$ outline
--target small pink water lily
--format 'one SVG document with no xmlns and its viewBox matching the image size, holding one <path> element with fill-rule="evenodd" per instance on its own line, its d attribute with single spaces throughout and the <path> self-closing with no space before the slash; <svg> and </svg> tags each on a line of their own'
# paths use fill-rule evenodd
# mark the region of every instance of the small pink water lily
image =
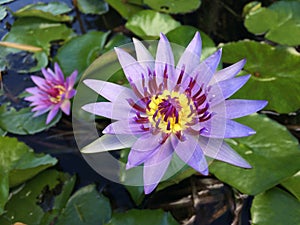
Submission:
<svg viewBox="0 0 300 225">
<path fill-rule="evenodd" d="M 81 151 L 89 153 L 126 148 L 131 148 L 126 167 L 128 169 L 143 164 L 143 174 L 144 190 L 146 194 L 151 193 L 162 179 L 175 153 L 184 162 L 202 174 L 207 175 L 208 171 L 206 156 L 241 167 L 248 168 L 252 167 L 225 142 L 223 138 L 231 138 L 247 136 L 254 134 L 254 130 L 232 120 L 255 112 L 263 108 L 267 103 L 266 101 L 246 100 L 226 100 L 246 83 L 250 75 L 235 77 L 241 70 L 245 63 L 244 59 L 233 65 L 216 72 L 221 56 L 221 49 L 200 63 L 201 48 L 202 44 L 200 34 L 196 34 L 183 53 L 176 66 L 170 44 L 165 35 L 161 34 L 158 45 L 155 59 L 140 41 L 134 39 L 137 60 L 122 49 L 115 48 L 120 63 L 131 87 L 129 88 L 105 81 L 88 79 L 84 81 L 86 85 L 110 101 L 87 104 L 83 106 L 84 110 L 94 114 L 117 120 L 103 130 L 104 135 L 95 141 L 96 145 L 90 144 Z"/>
<path fill-rule="evenodd" d="M 77 76 L 77 71 L 74 71 L 70 76 L 65 79 L 61 69 L 57 63 L 55 63 L 53 72 L 50 68 L 44 69 L 43 67 L 42 72 L 45 79 L 37 76 L 31 76 L 32 81 L 36 84 L 36 87 L 27 88 L 26 91 L 33 95 L 29 96 L 24 99 L 31 102 L 30 106 L 33 107 L 32 111 L 35 112 L 34 117 L 41 115 L 49 111 L 49 113 L 46 120 L 46 124 L 49 124 L 59 111 L 60 108 L 65 114 L 69 115 L 71 106 L 70 99 L 76 94 L 76 90 L 73 87 L 75 83 Z"/>
</svg>

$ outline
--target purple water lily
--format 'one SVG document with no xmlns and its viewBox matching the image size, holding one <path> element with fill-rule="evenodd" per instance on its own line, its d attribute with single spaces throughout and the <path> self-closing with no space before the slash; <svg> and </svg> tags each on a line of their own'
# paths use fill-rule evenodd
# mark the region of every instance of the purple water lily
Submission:
<svg viewBox="0 0 300 225">
<path fill-rule="evenodd" d="M 71 106 L 70 99 L 76 94 L 76 90 L 73 87 L 75 83 L 77 75 L 77 71 L 74 71 L 70 76 L 65 79 L 63 74 L 58 64 L 56 62 L 54 66 L 54 71 L 48 68 L 48 69 L 43 68 L 42 72 L 45 78 L 46 79 L 36 76 L 31 76 L 32 81 L 38 86 L 35 87 L 27 88 L 26 91 L 33 95 L 29 96 L 24 99 L 33 103 L 29 105 L 33 107 L 32 111 L 35 112 L 34 117 L 38 116 L 45 113 L 49 111 L 49 113 L 46 120 L 46 124 L 50 123 L 51 121 L 56 115 L 60 108 L 65 114 L 69 115 Z"/>
<path fill-rule="evenodd" d="M 134 39 L 137 60 L 122 49 L 115 48 L 120 63 L 131 87 L 129 88 L 105 81 L 88 79 L 84 81 L 86 85 L 110 101 L 86 104 L 83 109 L 94 114 L 117 120 L 103 130 L 104 135 L 96 141 L 107 150 L 112 150 L 131 147 L 126 168 L 128 169 L 143 164 L 144 190 L 146 194 L 152 192 L 164 175 L 175 152 L 183 161 L 202 174 L 208 175 L 208 167 L 205 155 L 211 158 L 221 160 L 240 167 L 248 168 L 252 167 L 230 147 L 223 139 L 252 135 L 256 132 L 248 127 L 234 121 L 232 119 L 251 114 L 263 108 L 267 103 L 266 101 L 244 100 L 226 100 L 245 84 L 250 75 L 235 77 L 246 63 L 244 59 L 231 66 L 216 72 L 221 56 L 221 49 L 200 63 L 201 48 L 202 43 L 198 31 L 183 53 L 175 68 L 174 58 L 170 44 L 166 37 L 161 33 L 155 60 L 143 44 L 139 41 Z M 88 146 L 82 150 L 87 153 L 97 152 L 104 150 Z"/>
</svg>

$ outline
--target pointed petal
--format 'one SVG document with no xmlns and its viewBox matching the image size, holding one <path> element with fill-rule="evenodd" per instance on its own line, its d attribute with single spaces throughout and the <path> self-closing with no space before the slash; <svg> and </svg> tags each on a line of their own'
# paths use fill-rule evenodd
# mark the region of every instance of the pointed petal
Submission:
<svg viewBox="0 0 300 225">
<path fill-rule="evenodd" d="M 82 149 L 81 150 L 82 153 L 92 153 L 103 152 L 113 150 L 118 150 L 131 147 L 136 140 L 136 137 L 135 137 L 131 135 L 115 135 L 105 134 L 93 142 L 86 146 Z"/>
<path fill-rule="evenodd" d="M 115 47 L 115 51 L 118 57 L 118 59 L 129 82 L 133 82 L 139 87 L 139 85 L 137 84 L 141 83 L 143 77 L 146 74 L 144 69 L 143 68 L 130 54 L 123 50 L 119 48 Z M 140 91 L 142 90 L 144 90 L 139 88 Z"/>
<path fill-rule="evenodd" d="M 155 65 L 155 73 L 157 77 L 158 85 L 162 82 L 164 76 L 168 76 L 168 83 L 173 86 L 174 86 L 176 81 L 175 82 L 174 65 L 174 58 L 172 50 L 169 42 L 165 35 L 161 33 L 160 38 L 157 49 Z"/>
<path fill-rule="evenodd" d="M 237 91 L 249 80 L 250 76 L 251 75 L 245 75 L 247 76 L 242 76 L 235 78 L 230 79 L 222 81 L 211 86 L 210 85 L 210 89 L 208 93 L 208 97 L 210 104 L 210 106 L 212 106 L 216 105 L 222 101 L 223 101 L 231 96 Z"/>
<path fill-rule="evenodd" d="M 164 144 L 160 146 L 160 148 L 156 150 L 156 153 L 151 156 L 148 160 L 144 162 L 144 169 L 143 173 L 144 183 L 144 190 L 145 194 L 148 194 L 152 192 L 158 184 L 160 180 L 161 180 L 167 169 L 169 165 L 172 158 L 173 148 L 170 140 L 167 140 Z"/>
<path fill-rule="evenodd" d="M 56 106 L 52 108 L 49 113 L 46 120 L 46 124 L 49 124 L 54 117 L 55 117 L 59 110 L 59 107 Z"/>
<path fill-rule="evenodd" d="M 62 85 L 64 82 L 64 75 L 58 63 L 55 63 L 54 66 L 56 76 L 57 75 L 58 80 Z"/>
<path fill-rule="evenodd" d="M 91 79 L 87 79 L 82 82 L 100 95 L 112 102 L 116 101 L 117 99 L 121 97 L 125 99 L 128 98 L 132 98 L 136 99 L 135 95 L 134 95 L 132 90 L 128 88 L 113 83 L 100 80 Z"/>
<path fill-rule="evenodd" d="M 199 144 L 205 155 L 212 158 L 232 164 L 236 166 L 242 167 L 245 168 L 251 168 L 251 165 L 244 159 L 231 148 L 224 140 L 220 139 L 211 139 L 203 137 L 200 137 L 199 142 Z"/>
<path fill-rule="evenodd" d="M 149 51 L 147 49 L 140 41 L 134 38 L 133 37 L 133 41 L 135 48 L 137 59 L 138 62 L 144 67 L 145 71 L 149 71 L 147 70 L 150 69 L 150 71 L 154 71 L 155 65 L 155 61 L 153 57 Z"/>
<path fill-rule="evenodd" d="M 131 149 L 129 154 L 128 156 L 128 160 L 126 166 L 126 168 L 127 170 L 137 166 L 143 163 L 147 160 L 155 153 L 155 148 L 154 150 L 146 151 L 136 151 L 132 149 Z"/>
<path fill-rule="evenodd" d="M 69 90 L 71 90 L 73 87 L 75 83 L 77 78 L 78 72 L 76 69 L 70 76 L 66 78 L 67 88 Z"/>
<path fill-rule="evenodd" d="M 202 125 L 205 129 L 201 132 L 201 136 L 209 137 L 212 138 L 232 138 L 248 136 L 252 135 L 256 133 L 253 129 L 237 122 L 224 118 L 216 116 L 213 116 L 210 120 L 203 122 L 202 121 Z"/>
<path fill-rule="evenodd" d="M 31 88 L 26 88 L 25 91 L 31 94 L 36 95 L 40 93 L 38 92 L 42 91 L 38 88 L 36 87 L 29 87 Z"/>
<path fill-rule="evenodd" d="M 157 149 L 161 144 L 160 145 L 161 135 L 159 134 L 154 135 L 151 133 L 146 133 L 137 140 L 132 147 L 132 150 L 139 151 L 151 151 Z"/>
<path fill-rule="evenodd" d="M 47 85 L 45 79 L 42 78 L 37 76 L 31 76 L 32 81 L 39 87 L 44 90 L 45 90 L 45 88 Z"/>
<path fill-rule="evenodd" d="M 230 79 L 234 77 L 241 71 L 244 66 L 246 62 L 246 59 L 243 59 L 236 63 L 219 71 L 216 72 L 210 84 L 212 85 L 212 84 L 225 80 Z"/>
<path fill-rule="evenodd" d="M 128 105 L 120 104 L 115 104 L 108 102 L 95 102 L 97 103 L 92 103 L 84 105 L 82 108 L 84 110 L 93 114 L 116 120 L 122 120 L 127 119 L 131 116 L 130 113 L 130 108 Z"/>
<path fill-rule="evenodd" d="M 205 175 L 208 175 L 208 166 L 204 155 L 198 143 L 198 140 L 194 137 L 190 135 L 186 134 L 183 136 L 187 139 L 183 141 L 179 141 L 176 148 L 175 149 L 176 154 L 186 163 L 197 171 Z"/>
<path fill-rule="evenodd" d="M 105 134 L 133 134 L 131 135 L 146 133 L 144 132 L 149 132 L 142 129 L 141 124 L 139 124 L 132 120 L 122 120 L 109 124 L 102 132 Z M 146 125 L 145 123 L 144 126 L 148 127 L 147 123 Z"/>
<path fill-rule="evenodd" d="M 225 115 L 224 116 L 229 119 L 232 119 L 242 117 L 256 112 L 262 109 L 266 106 L 268 102 L 263 100 L 246 100 L 234 99 L 232 100 L 226 100 L 224 105 L 221 103 L 212 107 L 211 108 L 210 110 L 219 114 L 219 112 L 223 114 L 224 110 L 225 111 Z"/>
<path fill-rule="evenodd" d="M 63 112 L 67 115 L 71 114 L 70 113 L 71 106 L 71 102 L 69 100 L 65 100 L 61 105 L 60 107 Z"/>
<path fill-rule="evenodd" d="M 36 117 L 41 115 L 49 111 L 50 110 L 49 107 L 48 107 L 41 109 L 35 112 L 33 116 L 34 117 Z M 32 109 L 33 112 L 36 110 Z"/>
<path fill-rule="evenodd" d="M 190 74 L 195 68 L 198 64 L 199 66 L 202 47 L 201 37 L 199 32 L 196 32 L 196 33 L 192 40 L 189 44 L 180 58 L 180 59 L 177 65 L 177 71 L 181 71 L 184 68 L 185 73 Z M 179 74 L 176 75 L 179 76 Z"/>
</svg>

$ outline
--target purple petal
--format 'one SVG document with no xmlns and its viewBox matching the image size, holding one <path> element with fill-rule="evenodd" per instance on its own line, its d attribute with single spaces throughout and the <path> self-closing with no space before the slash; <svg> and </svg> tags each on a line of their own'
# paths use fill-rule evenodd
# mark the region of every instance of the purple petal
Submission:
<svg viewBox="0 0 300 225">
<path fill-rule="evenodd" d="M 83 106 L 82 109 L 93 114 L 116 120 L 121 120 L 128 119 L 128 117 L 132 116 L 130 110 L 132 109 L 128 106 L 130 105 L 120 104 L 116 104 L 108 102 L 97 102 L 95 103 L 91 103 Z"/>
<path fill-rule="evenodd" d="M 152 151 L 156 149 L 162 145 L 160 143 L 161 139 L 161 135 L 159 134 L 154 135 L 151 133 L 146 133 L 137 140 L 132 147 L 132 150 L 139 151 Z"/>
<path fill-rule="evenodd" d="M 249 79 L 251 75 L 245 75 L 247 76 L 242 76 L 235 78 L 230 79 L 222 81 L 211 86 L 209 91 L 208 94 L 208 98 L 211 106 L 217 105 L 217 104 L 231 96 L 243 86 Z"/>
<path fill-rule="evenodd" d="M 35 95 L 39 94 L 40 90 L 39 88 L 35 87 L 29 87 L 31 88 L 26 88 L 25 91 L 31 94 Z"/>
<path fill-rule="evenodd" d="M 204 155 L 198 143 L 198 140 L 194 137 L 190 135 L 186 134 L 184 135 L 186 139 L 183 141 L 179 141 L 176 148 L 175 149 L 176 154 L 186 163 L 197 171 L 205 175 L 208 175 L 208 166 Z"/>
<path fill-rule="evenodd" d="M 135 137 L 131 135 L 110 135 L 105 134 L 100 137 L 93 142 L 86 146 L 80 151 L 83 153 L 92 153 L 103 152 L 113 150 L 118 150 L 131 147 L 136 140 L 136 137 Z"/>
<path fill-rule="evenodd" d="M 236 122 L 235 121 L 220 117 L 216 116 L 213 116 L 210 120 L 203 122 L 202 121 L 202 126 L 205 128 L 201 133 L 202 136 L 213 138 L 231 138 L 249 136 L 255 134 L 255 131 L 251 128 Z"/>
<path fill-rule="evenodd" d="M 118 57 L 118 59 L 120 63 L 127 78 L 127 79 L 130 83 L 133 82 L 137 87 L 140 92 L 143 93 L 143 87 L 141 86 L 143 75 L 144 77 L 147 73 L 148 74 L 138 62 L 129 54 L 123 50 L 119 48 L 115 47 L 115 51 Z"/>
<path fill-rule="evenodd" d="M 46 120 L 46 124 L 49 124 L 51 121 L 57 114 L 59 110 L 59 107 L 55 106 L 50 110 L 50 111 L 48 115 Z"/>
<path fill-rule="evenodd" d="M 41 115 L 49 111 L 51 109 L 48 107 L 44 107 L 46 108 L 40 109 L 37 111 L 33 109 L 32 110 L 33 112 L 36 111 L 33 116 L 34 117 L 40 116 Z"/>
<path fill-rule="evenodd" d="M 148 160 L 144 162 L 143 179 L 144 177 L 144 190 L 145 194 L 148 194 L 152 192 L 158 184 L 160 180 L 161 180 L 167 169 L 169 165 L 172 158 L 173 148 L 170 139 L 168 139 L 164 144 L 160 146 L 160 148 L 156 150 L 156 153 L 151 156 Z"/>
<path fill-rule="evenodd" d="M 202 47 L 201 37 L 199 32 L 196 32 L 196 33 L 192 40 L 189 44 L 180 58 L 179 63 L 178 61 L 177 67 L 178 71 L 180 71 L 184 68 L 185 73 L 190 74 L 200 62 L 200 59 Z"/>
<path fill-rule="evenodd" d="M 45 80 L 45 79 L 42 78 L 37 76 L 31 76 L 32 81 L 40 88 L 44 90 L 45 90 L 48 85 L 47 84 Z"/>
<path fill-rule="evenodd" d="M 232 100 L 227 100 L 223 103 L 226 103 L 224 104 L 221 103 L 215 106 L 211 107 L 211 111 L 223 114 L 226 118 L 231 119 L 242 117 L 256 112 L 262 109 L 266 106 L 268 102 L 263 100 L 246 100 L 234 99 Z M 225 114 L 222 113 L 224 113 L 225 110 Z"/>
<path fill-rule="evenodd" d="M 244 66 L 246 62 L 246 59 L 244 59 L 226 68 L 216 72 L 214 76 L 214 79 L 211 80 L 211 85 L 218 82 L 225 80 L 230 79 L 234 77 L 241 71 Z"/>
<path fill-rule="evenodd" d="M 155 71 L 159 85 L 162 81 L 164 76 L 166 76 L 170 79 L 168 79 L 168 84 L 172 86 L 174 86 L 176 82 L 175 80 L 174 67 L 174 58 L 172 50 L 169 42 L 165 35 L 161 33 L 160 38 L 157 49 L 155 65 Z"/>
<path fill-rule="evenodd" d="M 133 41 L 135 48 L 137 59 L 138 62 L 143 66 L 146 71 L 149 69 L 151 70 L 149 71 L 154 71 L 155 67 L 155 61 L 152 55 L 151 54 L 142 43 L 138 40 L 134 38 L 133 37 Z"/>
<path fill-rule="evenodd" d="M 76 69 L 70 76 L 66 78 L 67 87 L 67 91 L 68 90 L 70 91 L 73 87 L 75 83 L 77 78 L 78 72 Z"/>
<path fill-rule="evenodd" d="M 71 114 L 70 113 L 71 106 L 71 102 L 69 100 L 65 100 L 61 105 L 60 107 L 63 112 L 67 115 Z"/>
<path fill-rule="evenodd" d="M 156 150 L 154 149 L 150 151 L 136 151 L 132 149 L 131 149 L 129 154 L 128 156 L 128 160 L 126 166 L 126 170 L 130 169 L 139 165 L 143 163 L 147 160 L 154 154 Z"/>
<path fill-rule="evenodd" d="M 85 85 L 92 89 L 100 95 L 112 102 L 116 101 L 120 97 L 125 99 L 128 98 L 136 98 L 131 89 L 112 83 L 100 80 L 88 79 L 83 81 Z"/>
<path fill-rule="evenodd" d="M 58 63 L 55 63 L 54 66 L 56 76 L 57 75 L 58 80 L 62 85 L 64 82 L 64 76 L 62 71 Z"/>
<path fill-rule="evenodd" d="M 142 129 L 141 124 L 136 123 L 133 119 L 131 120 L 122 120 L 112 123 L 105 128 L 102 132 L 105 134 L 133 134 L 131 135 L 146 133 L 144 132 L 149 132 Z M 144 124 L 142 124 L 146 127 L 148 127 L 150 125 Z"/>
<path fill-rule="evenodd" d="M 73 89 L 71 90 L 66 93 L 66 97 L 64 98 L 70 99 L 74 97 L 76 93 L 76 91 L 77 90 Z"/>
<path fill-rule="evenodd" d="M 200 137 L 199 142 L 199 144 L 205 155 L 212 158 L 232 164 L 240 167 L 247 168 L 251 168 L 251 165 L 233 150 L 226 142 L 221 139 L 211 139 L 203 137 Z"/>
</svg>

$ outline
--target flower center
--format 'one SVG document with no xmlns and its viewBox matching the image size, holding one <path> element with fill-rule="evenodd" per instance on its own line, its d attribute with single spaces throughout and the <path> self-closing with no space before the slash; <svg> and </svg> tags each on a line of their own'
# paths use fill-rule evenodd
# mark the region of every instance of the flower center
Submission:
<svg viewBox="0 0 300 225">
<path fill-rule="evenodd" d="M 56 104 L 60 102 L 62 100 L 62 96 L 66 91 L 65 87 L 61 85 L 56 85 L 48 92 L 49 96 L 49 100 L 53 103 Z"/>
<path fill-rule="evenodd" d="M 162 94 L 156 95 L 151 97 L 150 101 L 147 108 L 146 113 L 148 115 L 148 119 L 153 127 L 155 127 L 161 130 L 166 133 L 176 133 L 185 129 L 193 119 L 194 112 L 196 112 L 194 104 L 190 100 L 186 95 L 175 91 L 171 91 L 165 90 Z"/>
</svg>

